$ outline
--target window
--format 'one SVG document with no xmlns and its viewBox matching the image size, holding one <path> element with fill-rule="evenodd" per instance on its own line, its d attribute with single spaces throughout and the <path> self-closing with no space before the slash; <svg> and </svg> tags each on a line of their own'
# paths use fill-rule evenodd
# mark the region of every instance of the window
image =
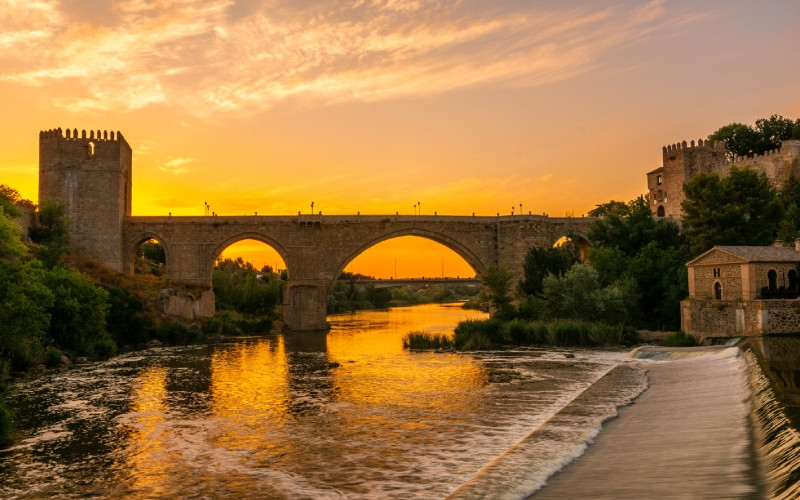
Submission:
<svg viewBox="0 0 800 500">
<path fill-rule="evenodd" d="M 722 286 L 719 282 L 715 282 L 714 287 L 714 297 L 717 301 L 722 299 Z"/>
<path fill-rule="evenodd" d="M 721 269 L 719 268 L 714 268 L 713 271 L 713 277 L 721 277 Z"/>
<path fill-rule="evenodd" d="M 774 270 L 770 270 L 767 275 L 768 281 L 768 289 L 771 291 L 777 290 L 777 272 Z"/>
<path fill-rule="evenodd" d="M 93 142 L 89 142 L 87 148 L 88 157 L 93 157 L 95 153 L 95 143 Z"/>
<path fill-rule="evenodd" d="M 662 176 L 663 175 L 657 175 L 656 179 L 657 185 L 661 185 L 663 181 Z"/>
<path fill-rule="evenodd" d="M 665 217 L 665 210 L 662 204 L 657 208 L 657 217 Z"/>
</svg>

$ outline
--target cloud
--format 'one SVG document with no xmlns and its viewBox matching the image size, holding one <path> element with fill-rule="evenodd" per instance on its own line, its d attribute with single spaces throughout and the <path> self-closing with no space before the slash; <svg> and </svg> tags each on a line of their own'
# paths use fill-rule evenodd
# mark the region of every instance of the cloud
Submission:
<svg viewBox="0 0 800 500">
<path fill-rule="evenodd" d="M 174 158 L 167 161 L 162 165 L 158 168 L 162 171 L 174 175 L 178 175 L 183 174 L 189 171 L 187 165 L 197 160 L 191 158 L 187 158 L 177 157 L 179 158 Z"/>
<path fill-rule="evenodd" d="M 604 53 L 619 45 L 629 44 L 681 26 L 706 21 L 712 13 L 672 10 L 662 1 L 633 5 L 622 3 L 555 9 L 509 0 L 496 2 L 387 0 L 355 0 L 348 2 L 277 0 L 257 5 L 229 0 L 125 0 L 116 2 L 101 24 L 94 23 L 56 1 L 0 0 L 0 24 L 8 27 L 0 36 L 0 80 L 31 86 L 60 85 L 61 94 L 53 104 L 71 111 L 92 111 L 137 109 L 160 103 L 176 103 L 195 115 L 224 111 L 251 112 L 266 109 L 286 99 L 317 104 L 353 101 L 373 101 L 431 95 L 476 85 L 532 86 L 561 81 L 590 70 Z"/>
</svg>

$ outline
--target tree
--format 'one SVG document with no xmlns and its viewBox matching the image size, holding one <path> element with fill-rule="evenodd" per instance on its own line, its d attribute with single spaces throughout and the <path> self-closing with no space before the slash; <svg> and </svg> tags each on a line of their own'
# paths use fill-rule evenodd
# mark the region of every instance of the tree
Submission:
<svg viewBox="0 0 800 500">
<path fill-rule="evenodd" d="M 660 248 L 669 248 L 680 244 L 680 230 L 676 223 L 669 220 L 654 218 L 650 208 L 649 196 L 645 195 L 636 198 L 627 203 L 613 201 L 603 205 L 599 205 L 596 211 L 604 215 L 601 219 L 593 222 L 590 228 L 589 237 L 592 247 L 617 248 L 625 255 L 630 257 L 634 255 L 649 242 L 655 242 Z M 592 261 L 592 249 L 589 253 L 589 260 Z"/>
<path fill-rule="evenodd" d="M 114 349 L 113 342 L 105 327 L 108 308 L 108 293 L 101 287 L 92 283 L 86 275 L 66 268 L 57 267 L 45 273 L 44 283 L 53 293 L 53 303 L 49 310 L 51 315 L 50 336 L 58 347 L 82 355 L 96 355 L 104 357 L 112 353 Z"/>
<path fill-rule="evenodd" d="M 63 203 L 52 201 L 46 201 L 40 205 L 38 213 L 39 227 L 31 227 L 29 232 L 32 241 L 41 245 L 36 251 L 36 255 L 49 270 L 61 264 L 64 255 L 68 252 L 70 218 L 66 214 L 66 207 Z"/>
<path fill-rule="evenodd" d="M 542 281 L 549 274 L 559 276 L 564 274 L 579 259 L 574 245 L 563 245 L 565 246 L 547 248 L 531 247 L 526 254 L 523 264 L 524 272 L 524 279 L 520 283 L 520 291 L 526 295 L 540 295 L 542 291 Z"/>
<path fill-rule="evenodd" d="M 782 141 L 800 137 L 800 119 L 793 121 L 778 115 L 773 115 L 769 118 L 756 120 L 755 127 L 739 123 L 733 123 L 723 126 L 707 137 L 713 143 L 717 141 L 724 141 L 726 150 L 729 158 L 740 157 L 750 157 L 763 154 L 768 151 L 780 148 Z"/>
<path fill-rule="evenodd" d="M 488 289 L 488 299 L 495 310 L 497 315 L 501 317 L 509 315 L 514 307 L 511 304 L 512 298 L 509 293 L 510 293 L 511 282 L 513 275 L 510 271 L 493 264 L 488 269 L 486 274 L 482 276 L 482 282 Z"/>
<path fill-rule="evenodd" d="M 684 186 L 685 199 L 681 205 L 684 215 L 684 233 L 690 241 L 690 249 L 693 254 L 699 254 L 716 245 L 765 245 L 772 242 L 784 216 L 785 210 L 776 190 L 763 172 L 759 173 L 749 168 L 740 168 L 733 166 L 726 177 L 720 178 L 717 174 L 701 173 L 696 174 Z"/>
<path fill-rule="evenodd" d="M 687 294 L 685 262 L 690 259 L 686 251 L 686 242 L 677 225 L 672 221 L 654 218 L 650 210 L 648 196 L 635 198 L 630 203 L 612 202 L 597 207 L 602 210 L 603 218 L 592 223 L 589 235 L 592 246 L 588 252 L 588 260 L 597 272 L 600 286 L 613 286 L 620 292 L 628 314 L 627 320 L 640 327 L 655 328 L 662 326 L 677 328 L 679 321 L 679 303 Z"/>
<path fill-rule="evenodd" d="M 621 322 L 626 318 L 623 292 L 616 286 L 601 287 L 597 270 L 586 264 L 576 263 L 562 276 L 548 275 L 543 282 L 543 298 L 547 315 L 554 318 L 580 319 L 590 321 L 600 321 L 613 324 Z"/>
<path fill-rule="evenodd" d="M 27 200 L 23 200 L 17 190 L 3 184 L 0 184 L 0 207 L 4 210 L 7 217 L 12 218 L 18 217 L 23 214 L 19 207 L 22 204 L 31 204 L 31 202 Z"/>
</svg>

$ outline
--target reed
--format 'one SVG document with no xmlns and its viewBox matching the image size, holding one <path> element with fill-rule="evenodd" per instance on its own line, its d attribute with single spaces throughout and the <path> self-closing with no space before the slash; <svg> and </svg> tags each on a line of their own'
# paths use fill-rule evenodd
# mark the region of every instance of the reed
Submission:
<svg viewBox="0 0 800 500">
<path fill-rule="evenodd" d="M 448 348 L 453 346 L 453 341 L 447 334 L 435 333 L 424 331 L 412 331 L 403 336 L 403 348 L 423 350 L 426 349 L 439 349 Z"/>
</svg>

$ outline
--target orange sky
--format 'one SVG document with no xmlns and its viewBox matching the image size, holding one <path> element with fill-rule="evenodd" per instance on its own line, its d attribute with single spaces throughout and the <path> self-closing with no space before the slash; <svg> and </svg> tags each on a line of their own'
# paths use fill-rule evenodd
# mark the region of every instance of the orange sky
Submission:
<svg viewBox="0 0 800 500">
<path fill-rule="evenodd" d="M 719 126 L 736 121 L 750 123 L 774 113 L 800 118 L 800 3 L 795 0 L 747 1 L 592 1 L 366 0 L 340 1 L 128 0 L 114 1 L 0 0 L 0 182 L 17 188 L 26 198 L 37 199 L 38 130 L 61 127 L 120 130 L 134 149 L 133 211 L 136 215 L 202 214 L 206 200 L 218 214 L 288 214 L 310 210 L 310 202 L 325 213 L 413 214 L 417 200 L 426 214 L 503 214 L 522 203 L 524 212 L 579 215 L 609 199 L 628 200 L 645 191 L 645 172 L 660 166 L 662 144 L 705 137 Z M 402 275 L 440 275 L 443 258 L 458 258 L 433 246 L 401 248 L 390 241 L 354 262 L 356 272 L 393 276 L 395 257 Z M 468 268 L 445 262 L 445 274 L 469 274 Z M 400 263 L 417 263 L 401 272 Z"/>
</svg>

